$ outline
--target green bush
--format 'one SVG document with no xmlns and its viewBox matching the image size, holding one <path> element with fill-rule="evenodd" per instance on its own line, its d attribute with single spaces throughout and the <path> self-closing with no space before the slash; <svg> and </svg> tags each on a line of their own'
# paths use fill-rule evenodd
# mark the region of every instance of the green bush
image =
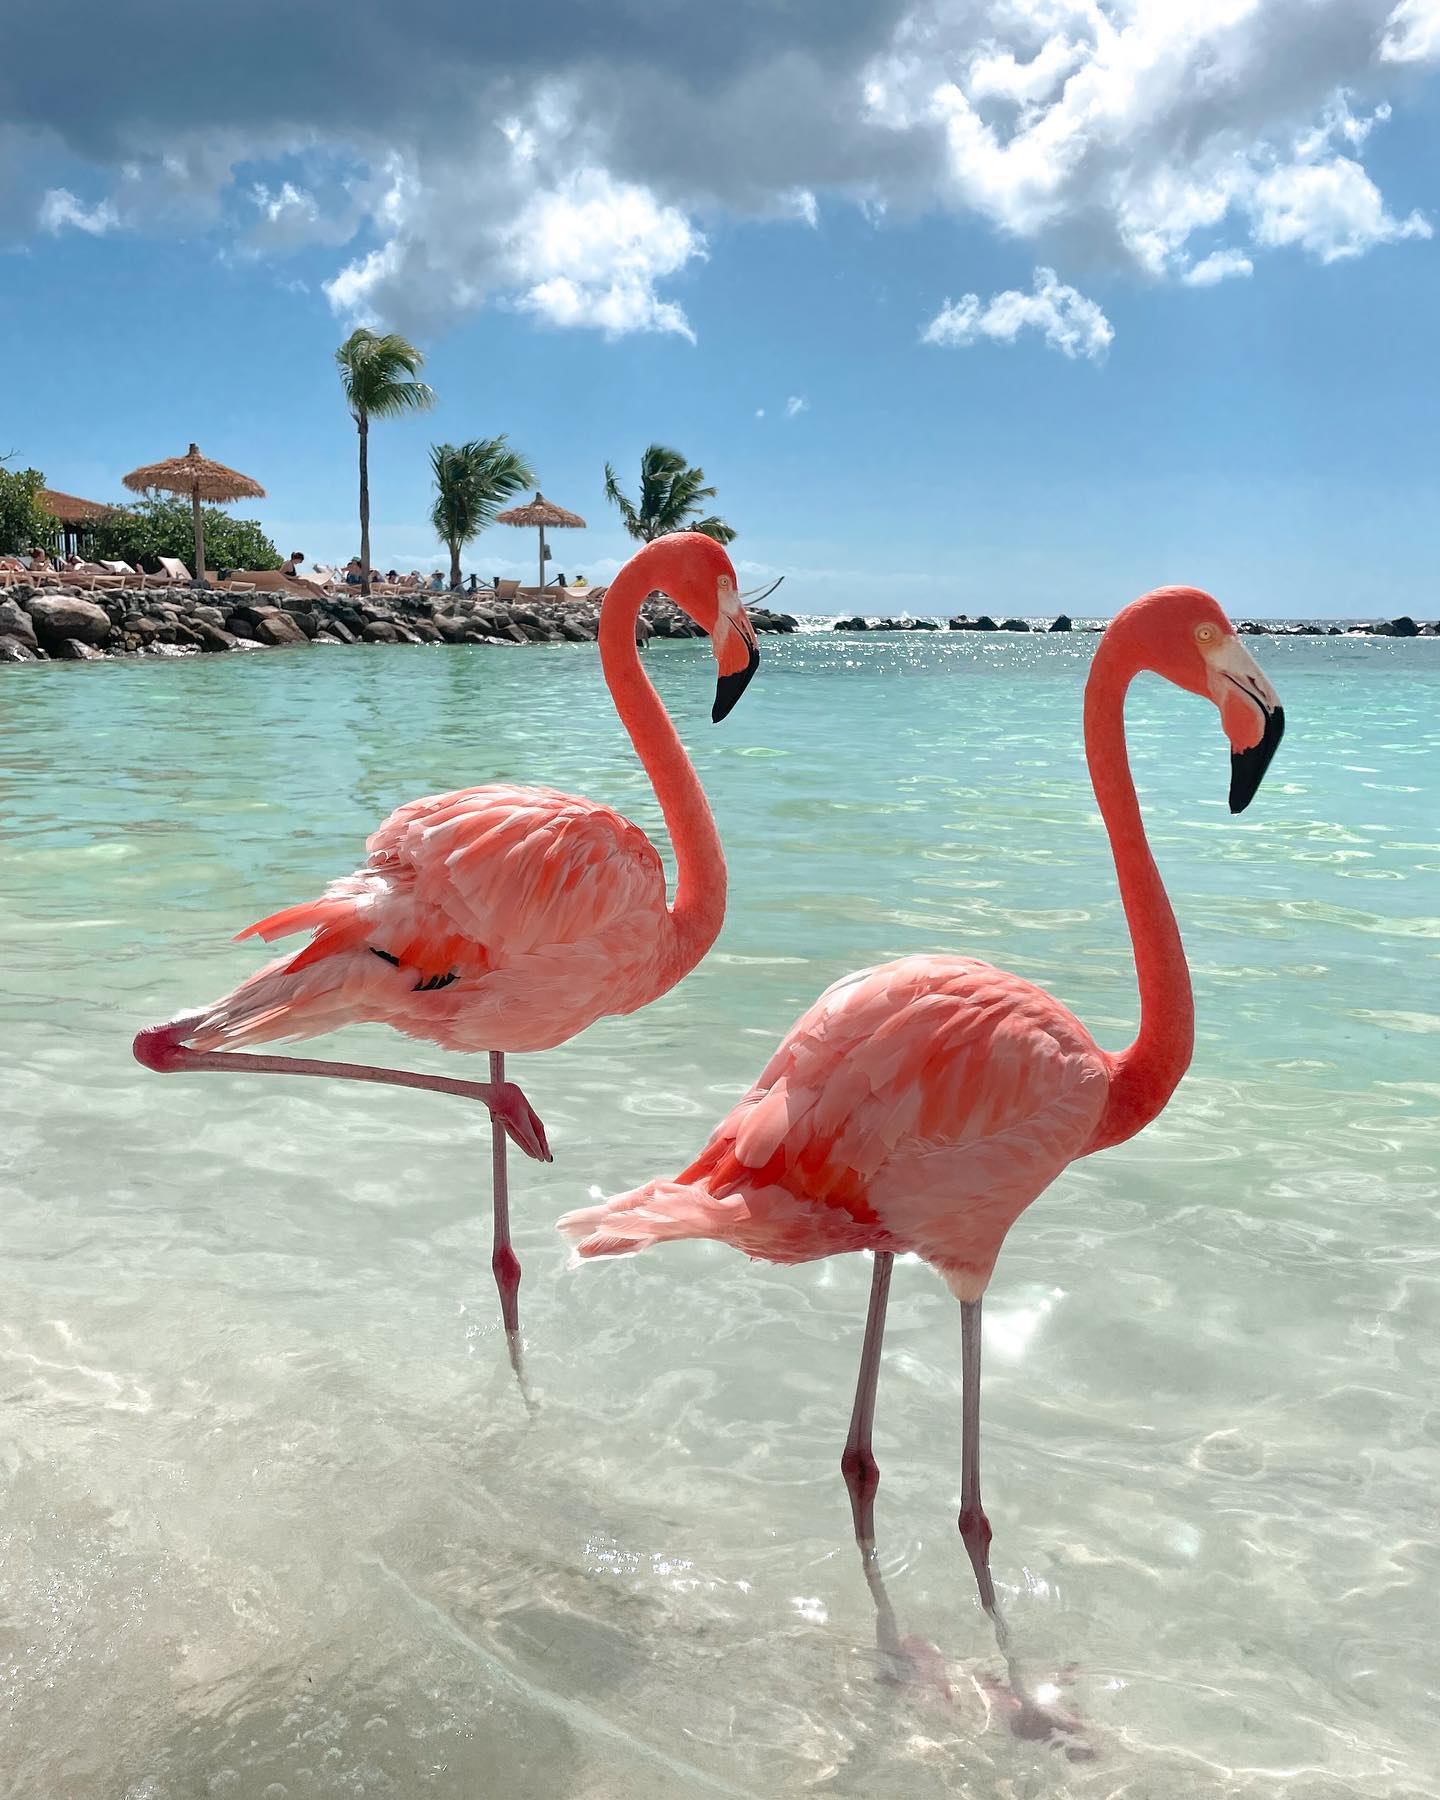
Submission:
<svg viewBox="0 0 1440 1800">
<path fill-rule="evenodd" d="M 39 496 L 44 486 L 44 474 L 34 469 L 11 471 L 0 464 L 0 554 L 27 554 L 33 547 L 52 547 L 59 529 L 58 522 L 41 504 Z"/>
<path fill-rule="evenodd" d="M 190 566 L 194 556 L 193 508 L 187 498 L 148 499 L 112 510 L 94 528 L 90 554 L 97 560 L 117 560 L 154 567 L 160 557 L 174 557 Z M 274 570 L 280 568 L 283 559 L 257 522 L 235 518 L 213 505 L 202 507 L 206 562 L 210 569 Z"/>
</svg>

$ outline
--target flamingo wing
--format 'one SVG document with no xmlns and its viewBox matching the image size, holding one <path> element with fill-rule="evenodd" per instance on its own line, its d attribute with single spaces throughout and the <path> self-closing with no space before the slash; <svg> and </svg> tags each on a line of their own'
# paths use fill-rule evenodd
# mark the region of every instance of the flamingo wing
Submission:
<svg viewBox="0 0 1440 1800">
<path fill-rule="evenodd" d="M 239 934 L 276 938 L 307 927 L 318 927 L 316 938 L 300 958 L 312 958 L 362 943 L 426 980 L 481 974 L 514 958 L 592 937 L 628 915 L 665 904 L 665 878 L 658 853 L 642 831 L 608 807 L 546 788 L 490 785 L 412 801 L 398 808 L 367 841 L 368 859 L 360 870 L 331 884 L 318 900 L 271 916 Z"/>
<path fill-rule="evenodd" d="M 861 1247 L 915 1250 L 950 1272 L 988 1270 L 1012 1219 L 1084 1148 L 1102 1112 L 1109 1082 L 1105 1060 L 1079 1021 L 1042 990 L 979 961 L 916 956 L 847 976 L 829 988 L 792 1028 L 756 1082 L 685 1172 L 560 1222 L 585 1255 L 611 1253 L 670 1236 L 712 1236 L 774 1261 L 793 1261 Z"/>
</svg>

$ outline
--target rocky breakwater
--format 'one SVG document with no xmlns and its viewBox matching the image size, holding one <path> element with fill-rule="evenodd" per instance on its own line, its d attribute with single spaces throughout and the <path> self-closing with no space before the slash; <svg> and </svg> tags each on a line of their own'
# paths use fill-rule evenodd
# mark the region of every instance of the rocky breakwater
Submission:
<svg viewBox="0 0 1440 1800">
<path fill-rule="evenodd" d="M 129 656 L 175 656 L 368 643 L 509 645 L 595 641 L 598 632 L 599 602 L 535 597 L 501 601 L 488 594 L 428 593 L 369 599 L 293 589 L 247 593 L 187 588 L 126 589 L 95 593 L 20 585 L 0 591 L 0 662 L 80 661 Z M 704 630 L 667 599 L 653 594 L 642 606 L 637 639 L 702 637 Z M 758 632 L 791 632 L 797 627 L 792 615 L 761 610 L 750 613 Z"/>
<path fill-rule="evenodd" d="M 1031 624 L 1023 619 L 1011 617 L 999 622 L 987 614 L 972 618 L 963 614 L 949 618 L 946 628 L 951 631 L 991 632 L 1000 631 L 1025 633 L 1044 630 L 1066 632 L 1075 629 L 1069 617 L 1061 614 L 1047 627 Z M 835 620 L 831 630 L 850 632 L 899 632 L 934 631 L 942 629 L 941 621 L 931 617 L 883 618 L 869 619 L 859 615 Z M 1099 627 L 1079 627 L 1092 630 Z"/>
</svg>

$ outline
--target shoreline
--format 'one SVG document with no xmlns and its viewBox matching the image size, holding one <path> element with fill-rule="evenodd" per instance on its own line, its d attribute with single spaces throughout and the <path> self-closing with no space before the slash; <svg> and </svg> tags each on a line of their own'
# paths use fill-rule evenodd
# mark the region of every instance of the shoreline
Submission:
<svg viewBox="0 0 1440 1800">
<path fill-rule="evenodd" d="M 0 590 L 0 664 L 224 653 L 365 643 L 514 645 L 596 641 L 600 604 L 571 596 L 562 601 L 530 595 L 510 600 L 447 591 L 375 598 L 288 589 L 241 593 L 182 585 L 93 591 L 73 587 L 18 582 Z M 945 633 L 1098 635 L 1105 621 L 988 616 L 797 616 L 757 608 L 750 615 L 760 633 Z M 1236 628 L 1242 635 L 1440 638 L 1440 623 L 1403 615 L 1390 620 L 1240 620 Z M 640 608 L 639 639 L 704 637 L 704 630 L 664 597 L 652 596 Z"/>
<path fill-rule="evenodd" d="M 87 592 L 67 586 L 37 586 L 22 582 L 0 590 L 0 663 L 109 660 L 127 657 L 231 653 L 319 645 L 461 643 L 508 645 L 596 641 L 600 603 L 570 598 L 560 602 L 534 597 L 503 601 L 447 591 L 365 600 L 358 596 L 271 590 L 244 594 L 185 586 Z M 705 637 L 705 630 L 667 599 L 652 596 L 641 605 L 638 639 Z M 756 608 L 750 615 L 759 633 L 788 633 L 798 629 L 794 616 Z"/>
</svg>

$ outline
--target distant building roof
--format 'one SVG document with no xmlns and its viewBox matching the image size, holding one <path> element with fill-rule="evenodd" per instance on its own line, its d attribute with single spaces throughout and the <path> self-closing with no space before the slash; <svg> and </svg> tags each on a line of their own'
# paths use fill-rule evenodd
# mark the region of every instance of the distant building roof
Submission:
<svg viewBox="0 0 1440 1800">
<path fill-rule="evenodd" d="M 41 490 L 40 499 L 45 509 L 65 525 L 83 525 L 99 520 L 114 509 L 112 504 L 101 503 L 46 488 Z"/>
</svg>

